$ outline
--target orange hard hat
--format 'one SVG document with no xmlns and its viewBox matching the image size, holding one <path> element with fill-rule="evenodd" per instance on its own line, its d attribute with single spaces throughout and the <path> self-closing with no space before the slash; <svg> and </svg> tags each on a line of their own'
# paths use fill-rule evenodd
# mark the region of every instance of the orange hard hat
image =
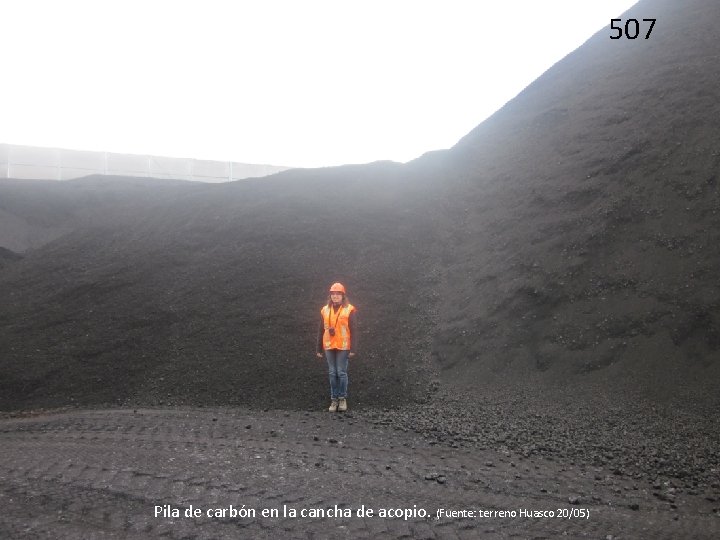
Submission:
<svg viewBox="0 0 720 540">
<path fill-rule="evenodd" d="M 341 283 L 337 282 L 330 287 L 330 292 L 341 292 L 342 294 L 346 294 L 345 288 Z"/>
</svg>

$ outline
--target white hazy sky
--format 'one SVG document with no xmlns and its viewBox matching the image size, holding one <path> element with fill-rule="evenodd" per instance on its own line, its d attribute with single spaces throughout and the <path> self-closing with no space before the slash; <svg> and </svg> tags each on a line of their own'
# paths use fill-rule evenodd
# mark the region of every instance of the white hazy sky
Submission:
<svg viewBox="0 0 720 540">
<path fill-rule="evenodd" d="M 2 27 L 0 34 L 0 142 L 5 143 L 308 167 L 387 160 L 407 161 L 431 150 L 449 148 L 552 65 L 604 27 L 630 7 L 637 0 L 250 0 L 104 0 L 0 0 Z"/>
</svg>

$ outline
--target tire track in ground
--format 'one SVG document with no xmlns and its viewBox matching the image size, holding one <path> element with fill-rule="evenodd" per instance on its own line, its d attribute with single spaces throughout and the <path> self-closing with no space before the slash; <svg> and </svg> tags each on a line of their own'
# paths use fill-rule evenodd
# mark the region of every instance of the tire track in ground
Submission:
<svg viewBox="0 0 720 540">
<path fill-rule="evenodd" d="M 170 538 L 275 538 L 280 534 L 290 538 L 435 538 L 514 537 L 669 538 L 717 538 L 719 517 L 690 503 L 674 508 L 644 490 L 597 483 L 598 471 L 584 467 L 530 459 L 487 450 L 433 447 L 417 435 L 374 426 L 358 415 L 269 411 L 172 409 L 80 411 L 37 417 L 0 420 L 0 442 L 2 446 L 0 535 L 5 538 L 137 538 L 164 536 Z M 372 508 L 426 508 L 433 518 L 436 509 L 534 510 L 589 509 L 591 519 L 501 518 L 384 519 L 380 518 L 283 518 L 282 505 L 295 508 L 347 508 L 354 512 L 362 505 Z M 255 518 L 179 518 L 154 516 L 154 506 L 168 504 L 182 512 L 189 508 L 249 507 L 258 510 Z M 279 518 L 265 518 L 259 514 L 261 508 L 279 508 Z M 569 504 L 569 497 L 579 497 L 578 504 Z"/>
</svg>

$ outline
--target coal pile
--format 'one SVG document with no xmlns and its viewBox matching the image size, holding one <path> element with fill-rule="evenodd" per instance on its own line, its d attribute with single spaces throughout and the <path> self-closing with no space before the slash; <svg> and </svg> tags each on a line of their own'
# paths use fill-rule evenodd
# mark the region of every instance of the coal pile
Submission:
<svg viewBox="0 0 720 540">
<path fill-rule="evenodd" d="M 720 356 L 720 289 L 715 275 L 720 261 L 720 151 L 717 147 L 720 73 L 717 61 L 720 47 L 707 39 L 720 11 L 712 2 L 696 1 L 680 5 L 669 1 L 639 2 L 625 16 L 640 18 L 657 13 L 659 33 L 644 41 L 611 41 L 603 31 L 546 73 L 502 110 L 469 134 L 443 158 L 448 167 L 445 179 L 453 208 L 443 230 L 447 239 L 443 257 L 447 260 L 442 308 L 435 352 L 447 375 L 458 382 L 491 379 L 495 385 L 524 373 L 534 377 L 543 372 L 551 384 L 571 376 L 574 384 L 599 377 L 632 393 L 639 389 L 655 398 L 680 394 L 696 398 L 698 382 L 717 379 Z"/>
<path fill-rule="evenodd" d="M 58 191 L 26 190 L 20 182 L 2 184 L 3 210 L 32 225 L 38 236 L 49 234 L 36 225 L 36 216 L 67 203 L 63 209 L 40 223 L 50 230 L 71 229 L 39 249 L 28 249 L 23 260 L 4 268 L 0 287 L 8 300 L 3 311 L 4 372 L 3 409 L 69 404 L 134 403 L 169 404 L 237 404 L 302 408 L 325 400 L 325 367 L 314 356 L 317 322 L 328 284 L 342 279 L 364 317 L 360 339 L 369 336 L 354 373 L 358 401 L 394 403 L 413 401 L 428 378 L 431 316 L 424 310 L 432 300 L 430 288 L 419 283 L 431 274 L 432 261 L 425 259 L 423 240 L 432 236 L 432 224 L 419 219 L 421 208 L 417 199 L 397 206 L 398 194 L 410 180 L 399 177 L 400 165 L 380 163 L 373 165 L 279 175 L 270 181 L 260 180 L 218 185 L 159 183 L 145 179 L 90 178 L 56 186 Z M 405 298 L 390 309 L 386 299 L 393 295 Z M 68 190 L 77 198 L 77 204 L 68 203 Z"/>
<path fill-rule="evenodd" d="M 430 153 L 408 164 L 387 163 L 285 172 L 272 177 L 218 185 L 139 179 L 94 177 L 70 182 L 0 181 L 0 350 L 0 410 L 9 411 L 42 407 L 126 405 L 235 405 L 283 409 L 322 408 L 327 394 L 324 365 L 313 356 L 317 317 L 329 283 L 342 280 L 359 312 L 360 354 L 351 366 L 351 405 L 399 428 L 418 430 L 442 444 L 505 445 L 528 455 L 549 454 L 612 466 L 622 474 L 659 474 L 706 485 L 717 471 L 718 373 L 720 369 L 720 206 L 720 63 L 715 28 L 720 21 L 720 6 L 712 0 L 643 0 L 624 17 L 658 19 L 650 40 L 610 40 L 605 29 L 554 67 L 450 150 Z"/>
</svg>

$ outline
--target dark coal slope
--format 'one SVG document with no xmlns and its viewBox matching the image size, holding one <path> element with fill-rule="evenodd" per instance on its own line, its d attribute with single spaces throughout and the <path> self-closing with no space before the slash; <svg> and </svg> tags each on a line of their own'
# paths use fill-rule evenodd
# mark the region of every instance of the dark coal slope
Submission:
<svg viewBox="0 0 720 540">
<path fill-rule="evenodd" d="M 2 408 L 117 402 L 140 403 L 231 403 L 284 407 L 316 406 L 326 400 L 325 365 L 313 355 L 320 307 L 329 284 L 338 279 L 346 284 L 361 316 L 360 354 L 352 369 L 354 402 L 392 405 L 409 401 L 424 392 L 427 381 L 430 287 L 420 282 L 433 276 L 425 251 L 434 228 L 421 209 L 427 204 L 402 197 L 412 187 L 397 164 L 380 163 L 368 166 L 287 173 L 268 179 L 219 185 L 166 187 L 165 198 L 151 197 L 95 217 L 0 272 L 0 293 L 9 300 L 2 312 L 3 377 L 1 383 Z M 115 185 L 121 196 L 137 196 L 124 184 Z M 85 188 L 94 190 L 98 182 L 90 182 Z"/>
<path fill-rule="evenodd" d="M 719 49 L 713 28 L 720 22 L 720 6 L 711 0 L 641 1 L 626 17 L 659 19 L 650 39 L 611 41 L 605 29 L 448 151 L 430 154 L 406 166 L 389 163 L 281 173 L 271 178 L 220 185 L 165 183 L 150 187 L 146 180 L 87 181 L 53 187 L 29 182 L 29 191 L 0 181 L 0 218 L 17 227 L 3 246 L 25 256 L 0 267 L 0 364 L 0 408 L 7 409 L 68 404 L 134 403 L 241 404 L 280 407 L 317 407 L 326 397 L 325 368 L 313 355 L 317 313 L 329 282 L 345 281 L 361 315 L 361 354 L 351 367 L 353 405 L 393 406 L 425 397 L 434 352 L 451 393 L 458 387 L 521 397 L 527 407 L 569 388 L 601 398 L 616 388 L 642 392 L 714 403 L 720 350 L 717 271 L 720 260 L 718 172 Z"/>
<path fill-rule="evenodd" d="M 649 40 L 610 40 L 606 28 L 551 69 L 503 109 L 464 138 L 446 157 L 420 159 L 417 168 L 442 160 L 447 166 L 448 199 L 455 219 L 448 221 L 446 263 L 437 353 L 449 379 L 466 382 L 476 389 L 484 381 L 513 386 L 543 371 L 548 381 L 570 386 L 604 380 L 626 381 L 639 390 L 670 396 L 684 393 L 701 399 L 696 380 L 716 380 L 720 354 L 720 291 L 717 270 L 720 265 L 720 145 L 720 45 L 714 37 L 720 20 L 720 4 L 712 0 L 672 1 L 641 1 L 622 18 L 658 18 Z"/>
<path fill-rule="evenodd" d="M 0 247 L 0 267 L 6 264 L 22 259 L 22 256 L 6 248 Z"/>
<path fill-rule="evenodd" d="M 202 184 L 170 180 L 91 176 L 81 179 L 63 182 L 38 180 L 34 181 L 7 179 L 0 181 L 0 246 L 20 253 L 40 247 L 84 225 L 91 223 L 106 223 L 115 216 L 122 217 L 141 206 L 150 207 L 159 201 L 166 203 L 180 192 L 191 191 L 202 188 Z"/>
</svg>

